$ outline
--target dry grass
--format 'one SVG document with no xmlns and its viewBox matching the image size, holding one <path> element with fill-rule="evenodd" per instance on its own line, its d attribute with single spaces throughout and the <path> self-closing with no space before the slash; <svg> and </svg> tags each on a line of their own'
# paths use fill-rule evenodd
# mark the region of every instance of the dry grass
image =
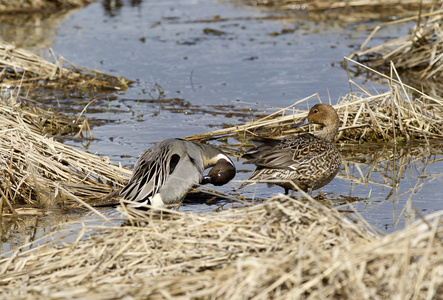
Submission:
<svg viewBox="0 0 443 300">
<path fill-rule="evenodd" d="M 31 299 L 35 298 L 56 299 L 68 298 L 80 299 L 114 299 L 126 297 L 141 299 L 179 298 L 184 299 L 437 299 L 443 292 L 442 223 L 441 212 L 418 221 L 404 230 L 383 237 L 370 233 L 359 225 L 348 220 L 336 211 L 312 200 L 301 201 L 280 195 L 258 205 L 230 209 L 202 216 L 170 211 L 161 218 L 151 214 L 141 219 L 148 225 L 139 227 L 127 225 L 122 227 L 82 226 L 73 233 L 55 232 L 53 240 L 29 250 L 29 245 L 24 246 L 24 250 L 11 253 L 1 260 L 0 281 L 2 288 L 2 299 Z M 71 244 L 60 243 L 60 238 L 72 234 Z"/>
<path fill-rule="evenodd" d="M 441 6 L 441 0 L 424 0 L 420 1 L 414 0 L 388 0 L 384 1 L 378 0 L 346 0 L 342 1 L 326 0 L 241 0 L 254 7 L 263 8 L 273 11 L 286 12 L 283 16 L 281 13 L 277 19 L 291 19 L 313 21 L 313 20 L 325 23 L 329 23 L 333 26 L 338 26 L 350 23 L 356 23 L 360 24 L 365 21 L 374 20 L 384 20 L 401 17 L 408 17 L 416 14 L 421 10 L 429 10 L 437 8 Z"/>
<path fill-rule="evenodd" d="M 361 46 L 361 51 L 353 53 L 351 57 L 359 60 L 369 66 L 388 73 L 392 63 L 399 71 L 404 72 L 408 83 L 412 84 L 420 89 L 431 82 L 440 84 L 443 83 L 443 29 L 441 26 L 443 18 L 443 8 L 436 11 L 397 21 L 383 24 L 376 27 Z M 372 41 L 383 29 L 392 26 L 397 26 L 402 23 L 406 24 L 415 19 L 415 25 L 409 30 L 409 34 L 371 47 L 367 47 Z"/>
<path fill-rule="evenodd" d="M 73 65 L 61 57 L 57 57 L 51 52 L 56 62 L 52 63 L 24 49 L 17 48 L 13 45 L 5 42 L 0 42 L 0 79 L 3 86 L 7 86 L 18 85 L 22 86 L 31 85 L 35 86 L 44 83 L 45 87 L 61 89 L 86 88 L 96 88 L 118 90 L 127 88 L 130 81 L 124 78 L 120 78 L 104 73 L 86 68 Z"/>
<path fill-rule="evenodd" d="M 0 166 L 2 179 L 1 186 L 1 203 L 0 211 L 16 212 L 12 207 L 16 204 L 41 204 L 51 206 L 55 204 L 71 204 L 98 198 L 102 195 L 108 193 L 112 187 L 121 185 L 132 171 L 110 162 L 106 157 L 102 158 L 65 145 L 44 134 L 62 134 L 78 130 L 78 134 L 82 134 L 88 124 L 86 119 L 78 118 L 74 120 L 63 115 L 44 111 L 36 107 L 26 107 L 20 104 L 4 103 L 0 105 L 0 125 L 1 129 L 0 142 Z M 13 97 L 9 101 L 15 101 Z"/>
<path fill-rule="evenodd" d="M 420 1 L 414 0 L 389 0 L 385 1 L 355 0 L 352 1 L 348 0 L 343 1 L 325 0 L 254 0 L 253 5 L 276 7 L 280 9 L 287 10 L 321 11 L 332 10 L 366 10 L 374 12 L 374 10 L 378 12 L 384 9 L 391 8 L 390 14 L 392 14 L 399 11 L 419 9 L 421 7 L 431 7 L 440 4 L 440 2 L 436 0 L 424 0 Z"/>
<path fill-rule="evenodd" d="M 4 255 L 0 261 L 0 299 L 59 299 L 72 298 L 93 299 L 146 298 L 221 299 L 439 299 L 443 293 L 443 236 L 442 211 L 412 223 L 416 212 L 409 207 L 404 208 L 411 223 L 403 230 L 384 236 L 371 232 L 358 222 L 352 222 L 335 209 L 309 198 L 302 200 L 279 195 L 259 204 L 228 209 L 202 216 L 166 210 L 161 216 L 150 214 L 131 214 L 127 226 L 108 225 L 113 221 L 103 216 L 105 226 L 73 224 L 65 231 L 52 230 L 49 235 Z M 76 120 L 74 129 L 55 114 L 36 116 L 44 111 L 20 106 L 13 100 L 0 106 L 0 166 L 2 174 L 0 210 L 15 213 L 15 204 L 78 205 L 88 206 L 88 202 L 123 184 L 131 172 L 107 160 L 64 145 L 43 134 L 47 130 L 48 135 L 74 131 L 83 132 L 88 120 Z M 390 141 L 442 139 L 443 135 L 443 102 L 403 84 L 392 65 L 389 78 L 369 68 L 365 69 L 388 82 L 386 91 L 375 94 L 355 85 L 351 86 L 356 90 L 343 97 L 336 106 L 342 121 L 342 129 L 337 139 L 354 143 Z M 294 109 L 313 98 L 308 97 L 286 108 L 249 123 L 190 137 L 194 140 L 221 139 L 233 138 L 241 142 L 231 146 L 241 148 L 246 139 L 256 134 L 277 137 L 293 134 L 289 127 L 294 121 L 306 116 L 307 112 Z M 403 161 L 393 161 L 391 166 L 387 162 L 384 168 L 397 168 L 394 176 L 402 176 Z M 366 182 L 372 179 L 367 175 L 351 179 Z M 18 80 L 30 71 L 17 71 Z M 396 177 L 392 177 L 392 184 L 397 184 Z"/>
<path fill-rule="evenodd" d="M 75 8 L 87 5 L 93 2 L 93 0 L 22 0 L 18 1 L 16 0 L 2 0 L 0 3 L 0 13 L 8 14 L 15 13 L 50 12 L 55 10 Z"/>
<path fill-rule="evenodd" d="M 35 133 L 50 136 L 62 136 L 67 135 L 74 136 L 77 138 L 92 138 L 92 134 L 90 130 L 89 120 L 82 116 L 81 114 L 77 117 L 57 112 L 50 109 L 45 109 L 29 101 L 20 101 L 13 91 L 7 90 L 1 97 L 4 99 L 0 99 L 1 115 L 9 120 L 11 125 L 20 121 L 16 119 L 18 114 L 21 118 L 20 122 L 27 124 L 29 129 Z"/>
</svg>

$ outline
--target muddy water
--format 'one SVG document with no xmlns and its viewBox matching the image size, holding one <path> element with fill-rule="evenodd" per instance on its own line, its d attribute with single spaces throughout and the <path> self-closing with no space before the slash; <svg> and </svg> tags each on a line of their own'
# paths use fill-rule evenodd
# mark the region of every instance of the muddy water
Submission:
<svg viewBox="0 0 443 300">
<path fill-rule="evenodd" d="M 42 36 L 29 46 L 29 40 L 18 34 L 1 33 L 8 42 L 28 40 L 26 46 L 38 52 L 47 47 L 74 63 L 135 80 L 135 84 L 127 90 L 108 94 L 91 91 L 79 91 L 63 94 L 46 91 L 39 94 L 41 101 L 60 110 L 78 114 L 93 96 L 98 99 L 85 110 L 88 117 L 100 120 L 100 125 L 93 128 L 92 133 L 95 139 L 88 143 L 70 140 L 64 142 L 102 156 L 131 167 L 141 151 L 151 146 L 153 142 L 172 137 L 180 137 L 209 131 L 225 124 L 237 124 L 252 120 L 257 114 L 270 112 L 275 107 L 285 107 L 317 92 L 322 101 L 335 103 L 339 97 L 349 92 L 348 73 L 339 66 L 343 57 L 355 50 L 378 22 L 366 23 L 339 23 L 335 21 L 319 23 L 307 20 L 302 14 L 285 15 L 281 13 L 261 10 L 233 1 L 190 0 L 178 1 L 106 1 L 102 0 L 50 22 L 42 20 L 27 25 L 26 36 Z M 373 225 L 384 232 L 390 232 L 402 227 L 411 215 L 411 207 L 426 215 L 443 208 L 442 169 L 442 145 L 388 145 L 358 147 L 344 146 L 340 148 L 346 160 L 340 175 L 321 191 L 333 199 L 335 194 L 347 196 L 349 200 L 356 200 L 353 207 Z M 29 217 L 19 224 L 3 224 L 3 251 L 12 249 L 47 232 L 56 214 L 55 222 L 78 222 L 95 218 L 82 212 L 57 212 L 39 218 Z M 247 198 L 264 199 L 283 191 L 278 187 L 267 187 L 264 183 L 248 187 L 241 191 Z M 219 190 L 235 194 L 241 180 L 247 179 L 253 166 L 236 163 L 239 170 L 236 180 Z M 211 211 L 217 206 L 198 203 L 182 206 L 182 211 L 203 212 Z M 408 29 L 398 26 L 385 36 L 403 35 Z M 117 211 L 109 209 L 103 212 L 110 217 L 118 216 Z M 308 102 L 311 107 L 317 100 L 313 98 Z M 364 77 L 352 79 L 358 82 L 364 81 Z"/>
</svg>

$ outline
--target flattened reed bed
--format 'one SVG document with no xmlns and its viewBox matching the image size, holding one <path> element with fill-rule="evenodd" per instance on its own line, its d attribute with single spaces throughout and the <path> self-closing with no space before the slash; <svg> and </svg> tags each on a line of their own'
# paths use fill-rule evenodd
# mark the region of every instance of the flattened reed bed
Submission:
<svg viewBox="0 0 443 300">
<path fill-rule="evenodd" d="M 58 204 L 71 205 L 79 205 L 79 202 L 97 199 L 106 194 L 113 188 L 122 185 L 127 179 L 131 171 L 111 162 L 105 157 L 101 157 L 81 151 L 65 145 L 47 136 L 43 136 L 46 128 L 56 124 L 55 133 L 64 133 L 67 125 L 63 125 L 66 120 L 59 120 L 56 114 L 49 114 L 54 119 L 50 121 L 42 116 L 36 115 L 44 110 L 35 111 L 23 108 L 18 105 L 13 106 L 0 103 L 0 171 L 3 179 L 0 184 L 1 190 L 1 204 L 0 211 L 7 210 L 14 213 L 13 204 L 33 204 L 54 205 Z M 80 133 L 86 119 L 77 127 Z"/>
<path fill-rule="evenodd" d="M 28 128 L 34 132 L 50 136 L 67 136 L 86 137 L 93 138 L 90 129 L 89 120 L 82 116 L 76 117 L 51 110 L 47 110 L 28 101 L 21 102 L 15 95 L 11 95 L 7 100 L 5 96 L 0 101 L 0 114 L 9 119 L 9 123 L 15 123 L 19 121 L 16 118 L 17 114 L 19 115 L 23 122 L 29 126 Z"/>
<path fill-rule="evenodd" d="M 157 299 L 170 298 L 197 299 L 381 299 L 436 299 L 443 293 L 442 212 L 418 221 L 401 231 L 382 237 L 363 229 L 361 225 L 350 221 L 337 212 L 311 199 L 301 200 L 279 195 L 257 205 L 230 209 L 202 216 L 171 211 L 163 214 L 163 218 L 149 214 L 139 221 L 146 222 L 145 226 L 129 226 L 116 227 L 84 226 L 74 233 L 75 241 L 69 244 L 54 239 L 35 248 L 7 254 L 0 262 L 1 299 L 29 299 L 33 298 L 58 299 L 66 297 L 88 299 L 113 299 L 126 297 Z"/>
<path fill-rule="evenodd" d="M 51 51 L 55 61 L 52 63 L 33 53 L 24 49 L 17 48 L 12 44 L 0 41 L 0 79 L 2 82 L 2 86 L 21 85 L 19 86 L 32 85 L 40 85 L 44 83 L 45 87 L 63 89 L 68 89 L 88 87 L 116 90 L 126 89 L 131 81 L 122 77 L 118 77 L 91 69 L 76 66 L 60 56 L 56 57 L 54 53 Z"/>
</svg>

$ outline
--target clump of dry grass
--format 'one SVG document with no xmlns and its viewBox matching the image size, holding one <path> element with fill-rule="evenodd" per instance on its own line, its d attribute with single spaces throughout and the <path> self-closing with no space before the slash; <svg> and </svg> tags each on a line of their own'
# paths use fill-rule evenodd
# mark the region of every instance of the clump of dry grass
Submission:
<svg viewBox="0 0 443 300">
<path fill-rule="evenodd" d="M 420 1 L 412 0 L 396 0 L 380 1 L 358 0 L 351 1 L 347 0 L 345 1 L 323 0 L 310 1 L 304 0 L 255 0 L 246 2 L 252 2 L 253 5 L 263 6 L 278 7 L 279 9 L 290 10 L 324 11 L 327 10 L 347 10 L 351 9 L 358 10 L 367 10 L 380 12 L 382 9 L 391 8 L 395 10 L 390 12 L 391 13 L 403 10 L 408 10 L 417 9 L 421 7 L 430 7 L 439 4 L 439 1 L 433 0 L 424 0 Z"/>
<path fill-rule="evenodd" d="M 57 111 L 45 109 L 29 101 L 19 101 L 13 90 L 8 96 L 8 92 L 1 96 L 4 99 L 0 99 L 1 114 L 12 123 L 18 122 L 15 115 L 19 114 L 23 122 L 29 126 L 28 128 L 32 131 L 43 135 L 54 136 L 58 136 L 69 135 L 84 138 L 92 138 L 92 134 L 90 130 L 89 120 L 81 115 L 77 117 L 57 112 Z"/>
<path fill-rule="evenodd" d="M 383 24 L 376 27 L 361 46 L 361 51 L 353 53 L 351 57 L 360 61 L 373 68 L 384 71 L 388 71 L 393 63 L 397 70 L 407 72 L 408 81 L 415 84 L 420 89 L 424 81 L 429 80 L 441 83 L 443 72 L 443 29 L 441 26 L 443 18 L 443 8 L 436 11 L 417 16 Z M 367 46 L 371 41 L 383 28 L 409 22 L 416 19 L 415 26 L 410 30 L 408 35 L 388 41 L 384 43 L 367 48 Z"/>
<path fill-rule="evenodd" d="M 26 13 L 58 10 L 62 9 L 66 9 L 84 6 L 93 2 L 93 0 L 19 0 L 21 1 L 13 0 L 2 0 L 0 3 L 0 13 Z"/>
<path fill-rule="evenodd" d="M 443 293 L 443 259 L 441 255 L 443 231 L 441 213 L 429 216 L 396 233 L 381 237 L 348 220 L 336 211 L 312 200 L 302 201 L 280 195 L 258 205 L 230 209 L 205 216 L 166 211 L 162 218 L 154 214 L 139 219 L 148 225 L 139 227 L 129 225 L 120 227 L 82 226 L 74 234 L 75 240 L 69 244 L 61 244 L 57 238 L 30 250 L 16 251 L 0 260 L 0 284 L 4 298 L 24 299 L 39 297 L 54 299 L 64 298 L 111 299 L 127 297 L 157 299 L 181 297 L 188 299 L 381 299 L 432 299 Z M 67 238 L 62 231 L 53 234 Z"/>
<path fill-rule="evenodd" d="M 386 19 L 391 17 L 410 16 L 416 13 L 421 9 L 432 9 L 441 5 L 440 0 L 424 0 L 420 1 L 412 0 L 396 0 L 380 1 L 360 0 L 346 1 L 322 0 L 311 1 L 309 0 L 243 0 L 245 3 L 255 7 L 263 7 L 274 10 L 298 13 L 297 19 L 308 17 L 309 20 L 317 20 L 323 22 L 329 22 L 336 20 L 341 22 L 360 23 L 363 21 Z M 281 16 L 282 19 L 289 17 L 288 13 L 286 16 Z"/>
<path fill-rule="evenodd" d="M 14 213 L 13 205 L 20 204 L 67 205 L 98 198 L 107 193 L 115 186 L 120 186 L 124 183 L 131 171 L 109 161 L 106 157 L 102 158 L 70 147 L 56 141 L 50 137 L 42 135 L 48 132 L 54 134 L 62 134 L 75 128 L 80 134 L 87 123 L 87 119 L 78 119 L 73 124 L 69 124 L 71 119 L 54 113 L 48 112 L 38 108 L 26 108 L 22 105 L 0 104 L 0 168 L 1 176 L 4 180 L 0 184 L 1 210 L 6 209 Z"/>
<path fill-rule="evenodd" d="M 23 86 L 28 85 L 37 85 L 43 82 L 45 86 L 50 88 L 67 89 L 91 87 L 105 89 L 119 90 L 127 88 L 130 81 L 121 77 L 117 77 L 91 69 L 76 66 L 61 57 L 57 57 L 52 53 L 56 61 L 52 63 L 24 49 L 18 48 L 11 44 L 4 42 L 0 42 L 0 78 L 3 86 L 19 85 Z"/>
</svg>

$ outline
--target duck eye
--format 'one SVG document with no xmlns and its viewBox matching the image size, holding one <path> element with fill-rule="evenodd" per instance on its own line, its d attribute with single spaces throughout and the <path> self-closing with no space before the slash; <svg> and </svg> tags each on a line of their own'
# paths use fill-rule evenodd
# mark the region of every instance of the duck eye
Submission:
<svg viewBox="0 0 443 300">
<path fill-rule="evenodd" d="M 318 109 L 316 109 L 312 112 L 317 113 L 319 112 Z"/>
</svg>

